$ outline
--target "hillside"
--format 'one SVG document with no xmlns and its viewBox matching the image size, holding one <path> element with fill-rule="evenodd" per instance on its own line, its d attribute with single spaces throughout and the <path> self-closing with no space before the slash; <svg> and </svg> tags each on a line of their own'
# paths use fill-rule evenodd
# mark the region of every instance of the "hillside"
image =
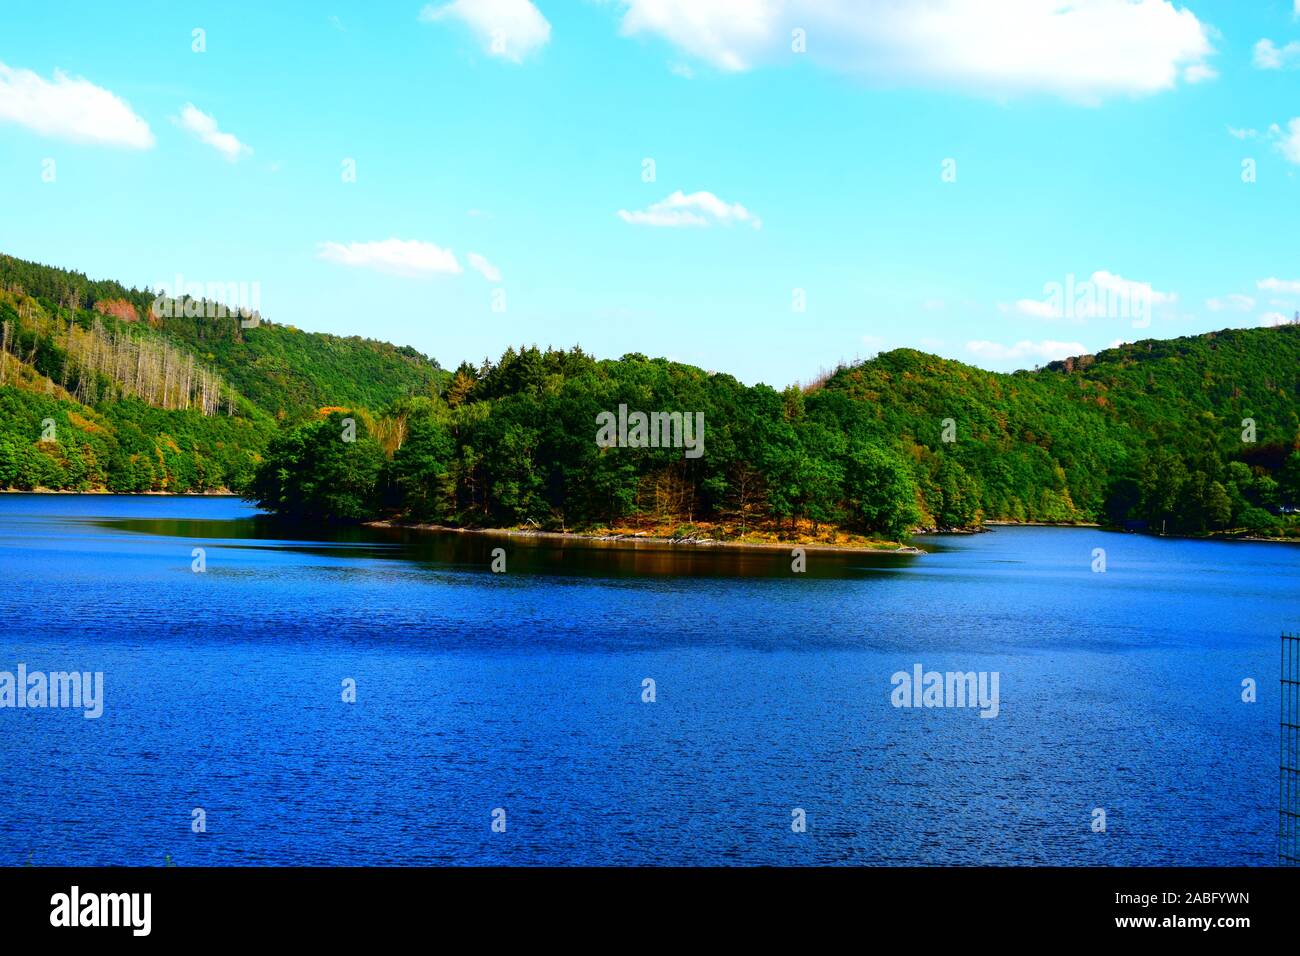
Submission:
<svg viewBox="0 0 1300 956">
<path fill-rule="evenodd" d="M 208 318 L 187 299 L 156 315 L 151 293 L 0 255 L 0 487 L 148 491 L 242 490 L 274 511 L 319 518 L 397 517 L 465 526 L 521 526 L 563 530 L 612 528 L 728 538 L 838 539 L 842 534 L 898 540 L 918 528 L 969 528 L 991 520 L 1100 523 L 1179 532 L 1300 536 L 1300 326 L 1230 330 L 1164 341 L 1149 340 L 1008 375 L 902 348 L 838 370 L 810 389 L 745 386 L 730 376 L 636 354 L 600 361 L 576 349 L 511 348 L 496 362 L 460 366 L 452 375 L 415 351 L 368 340 L 307 333 L 268 321 L 243 329 L 235 316 Z M 597 421 L 624 406 L 631 412 L 676 412 L 676 447 L 639 447 L 635 429 L 613 441 L 598 440 Z M 356 419 L 356 441 L 341 440 L 344 417 Z M 682 430 L 699 416 L 704 438 Z"/>
<path fill-rule="evenodd" d="M 898 350 L 832 375 L 822 388 L 872 405 L 874 433 L 879 440 L 898 442 L 918 462 L 937 455 L 973 478 L 980 513 L 985 520 L 1148 522 L 1174 530 L 1194 532 L 1238 527 L 1265 528 L 1275 524 L 1265 512 L 1297 503 L 1295 449 L 1300 447 L 1300 326 L 1230 330 L 1163 341 L 1148 340 L 1054 363 L 1039 371 L 996 374 L 909 350 Z M 942 442 L 942 418 L 955 419 L 955 442 Z M 1253 442 L 1242 440 L 1246 418 L 1254 422 Z"/>
<path fill-rule="evenodd" d="M 1300 534 L 1293 508 L 1300 499 L 1300 326 L 1224 331 L 1165 342 L 1147 341 L 1035 370 L 1001 375 L 904 348 L 838 371 L 810 390 L 745 387 L 730 376 L 635 354 L 600 362 L 579 351 L 509 350 L 499 363 L 459 367 L 443 398 L 400 403 L 380 419 L 385 435 L 402 434 L 403 441 L 337 442 L 337 421 L 314 421 L 276 439 L 251 491 L 265 506 L 292 514 L 357 518 L 391 514 L 449 524 L 579 529 L 614 528 L 723 537 L 831 538 L 844 533 L 899 539 L 917 527 L 968 528 L 986 521 L 1094 522 L 1184 533 Z M 692 458 L 683 448 L 599 447 L 596 416 L 620 408 L 700 413 L 706 425 L 703 454 Z"/>
<path fill-rule="evenodd" d="M 256 328 L 243 328 L 235 315 L 209 319 L 206 308 L 186 309 L 183 303 L 162 316 L 155 314 L 153 292 L 127 288 L 114 281 L 91 281 L 81 273 L 35 264 L 0 254 L 0 289 L 18 290 L 35 300 L 47 313 L 100 318 L 105 324 L 116 318 L 147 335 L 153 334 L 187 350 L 222 376 L 243 396 L 259 408 L 281 418 L 298 419 L 325 405 L 354 405 L 377 408 L 401 396 L 430 389 L 447 378 L 436 362 L 408 347 L 353 336 L 345 338 L 322 333 L 311 333 L 261 317 Z"/>
<path fill-rule="evenodd" d="M 279 422 L 295 423 L 315 415 L 320 407 L 380 408 L 405 395 L 438 390 L 447 377 L 436 363 L 414 351 L 371 340 L 310 333 L 262 319 L 256 327 L 243 329 L 236 315 L 210 318 L 208 303 L 185 299 L 169 310 L 153 310 L 154 295 L 110 281 L 91 281 L 83 274 L 0 256 L 0 487 L 132 491 L 194 491 L 244 487 Z"/>
</svg>

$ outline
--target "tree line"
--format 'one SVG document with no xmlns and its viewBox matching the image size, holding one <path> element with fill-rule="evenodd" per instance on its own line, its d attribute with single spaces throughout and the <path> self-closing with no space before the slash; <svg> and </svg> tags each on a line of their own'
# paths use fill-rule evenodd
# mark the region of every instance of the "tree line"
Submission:
<svg viewBox="0 0 1300 956">
<path fill-rule="evenodd" d="M 777 388 L 638 354 L 600 361 L 580 350 L 525 347 L 448 372 L 415 350 L 369 340 L 307 333 L 263 320 L 255 329 L 207 318 L 208 309 L 152 313 L 153 294 L 0 255 L 0 486 L 136 491 L 233 489 L 287 515 L 348 520 L 387 516 L 464 526 L 519 526 L 566 530 L 599 528 L 702 529 L 712 537 L 859 534 L 896 540 L 919 528 L 970 528 L 986 521 L 1092 522 L 1182 533 L 1230 532 L 1296 536 L 1300 473 L 1300 327 L 1245 329 L 1129 344 L 1032 370 L 1001 375 L 905 348 L 837 369 L 808 386 Z M 702 415 L 705 454 L 694 458 L 681 448 L 601 447 L 597 422 L 620 408 Z"/>
<path fill-rule="evenodd" d="M 462 363 L 441 394 L 401 399 L 375 416 L 337 409 L 276 436 L 248 491 L 265 508 L 302 517 L 356 519 L 389 515 L 459 526 L 519 526 L 564 530 L 615 527 L 709 526 L 717 533 L 821 534 L 840 529 L 897 541 L 916 528 L 967 529 L 986 521 L 1089 522 L 1190 533 L 1236 530 L 1291 535 L 1298 531 L 1291 509 L 1300 499 L 1300 427 L 1296 407 L 1300 328 L 1248 330 L 1126 347 L 1058 367 L 1003 375 L 903 349 L 836 371 L 811 388 L 746 386 L 731 376 L 637 354 L 601 361 L 572 349 L 511 348 L 496 362 Z M 682 449 L 602 447 L 596 439 L 598 417 L 620 407 L 704 413 L 707 453 L 692 459 Z M 339 439 L 349 418 L 357 429 L 355 442 Z"/>
</svg>

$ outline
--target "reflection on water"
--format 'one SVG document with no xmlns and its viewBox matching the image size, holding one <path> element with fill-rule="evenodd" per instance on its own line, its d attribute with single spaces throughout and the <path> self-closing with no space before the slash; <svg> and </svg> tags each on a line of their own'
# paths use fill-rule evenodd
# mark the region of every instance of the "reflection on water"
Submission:
<svg viewBox="0 0 1300 956">
<path fill-rule="evenodd" d="M 675 545 L 631 539 L 570 538 L 565 540 L 540 536 L 483 534 L 353 525 L 321 525 L 288 521 L 263 514 L 234 519 L 140 517 L 88 519 L 89 523 L 105 529 L 188 539 L 266 542 L 266 546 L 322 555 L 343 547 L 354 555 L 442 565 L 489 568 L 495 548 L 505 548 L 509 570 L 524 573 L 609 576 L 788 577 L 792 572 L 792 553 L 787 549 L 725 547 L 705 545 Z M 865 572 L 904 567 L 919 558 L 916 554 L 881 552 L 844 552 L 809 548 L 805 572 L 809 577 L 837 578 Z"/>
</svg>

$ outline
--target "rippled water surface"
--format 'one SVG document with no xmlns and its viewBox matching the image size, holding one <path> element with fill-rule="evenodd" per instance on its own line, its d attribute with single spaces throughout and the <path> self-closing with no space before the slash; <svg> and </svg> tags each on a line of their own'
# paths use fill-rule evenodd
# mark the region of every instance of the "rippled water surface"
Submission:
<svg viewBox="0 0 1300 956">
<path fill-rule="evenodd" d="M 1277 857 L 1279 632 L 1300 630 L 1300 547 L 1148 538 L 1082 529 L 1020 528 L 922 542 L 924 557 L 810 555 L 807 574 L 792 574 L 788 554 L 584 547 L 361 529 L 326 534 L 276 525 L 234 499 L 0 495 L 0 671 L 103 671 L 104 716 L 92 721 L 71 710 L 0 708 L 0 864 L 376 864 L 862 863 L 1271 864 Z M 919 664 L 926 670 L 999 672 L 999 716 L 984 720 L 974 708 L 893 708 L 891 676 Z M 505 545 L 507 573 L 490 573 L 490 549 Z M 1244 679 L 1258 682 L 1258 703 L 1242 702 Z M 1106 549 L 1107 573 L 1090 571 L 1096 547 Z M 206 572 L 192 572 L 192 548 L 206 549 Z M 191 832 L 193 809 L 206 811 L 207 833 Z M 806 811 L 807 833 L 792 832 L 792 809 Z M 1106 833 L 1091 831 L 1094 807 L 1106 810 Z M 356 680 L 357 702 L 341 701 L 342 681 Z M 505 809 L 506 833 L 491 831 L 493 809 Z M 642 703 L 643 679 L 655 680 L 656 702 Z"/>
</svg>

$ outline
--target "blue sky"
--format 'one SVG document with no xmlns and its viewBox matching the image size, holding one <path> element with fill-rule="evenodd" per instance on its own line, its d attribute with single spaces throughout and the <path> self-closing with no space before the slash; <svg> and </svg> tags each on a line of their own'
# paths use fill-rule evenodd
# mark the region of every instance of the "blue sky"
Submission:
<svg viewBox="0 0 1300 956">
<path fill-rule="evenodd" d="M 1014 369 L 1121 341 L 1273 323 L 1299 309 L 1300 29 L 1295 0 L 1217 2 L 1008 0 L 1004 3 L 751 0 L 456 0 L 450 3 L 125 3 L 8 4 L 0 14 L 0 251 L 146 287 L 175 281 L 256 284 L 263 314 L 282 324 L 410 344 L 449 365 L 499 354 L 508 344 L 575 345 L 604 358 L 639 350 L 781 386 L 880 350 L 907 345 L 993 369 Z M 1066 288 L 1097 294 L 1086 303 L 1053 295 Z"/>
</svg>

